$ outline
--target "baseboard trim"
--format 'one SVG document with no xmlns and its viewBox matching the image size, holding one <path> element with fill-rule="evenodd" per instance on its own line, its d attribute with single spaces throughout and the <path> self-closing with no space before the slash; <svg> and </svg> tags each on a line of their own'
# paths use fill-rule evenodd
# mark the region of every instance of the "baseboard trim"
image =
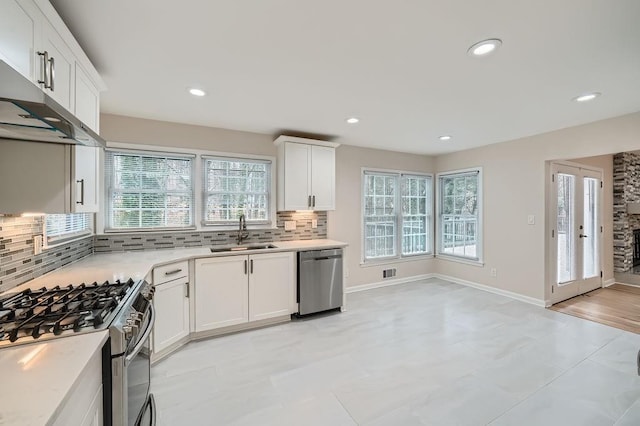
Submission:
<svg viewBox="0 0 640 426">
<path fill-rule="evenodd" d="M 609 287 L 616 283 L 615 277 L 611 279 L 607 280 L 603 282 L 603 287 Z"/>
<path fill-rule="evenodd" d="M 547 306 L 547 304 L 545 300 L 538 299 L 526 296 L 513 292 L 493 287 L 470 281 L 464 280 L 450 276 L 441 274 L 431 274 L 436 278 L 462 285 L 482 290 L 499 295 L 507 297 L 543 308 Z"/>
<path fill-rule="evenodd" d="M 348 294 L 348 293 L 352 293 L 374 289 L 379 288 L 403 284 L 426 279 L 432 278 L 436 275 L 432 274 L 424 274 L 403 278 L 399 278 L 377 282 L 368 284 L 346 287 L 345 286 L 344 292 Z"/>
</svg>

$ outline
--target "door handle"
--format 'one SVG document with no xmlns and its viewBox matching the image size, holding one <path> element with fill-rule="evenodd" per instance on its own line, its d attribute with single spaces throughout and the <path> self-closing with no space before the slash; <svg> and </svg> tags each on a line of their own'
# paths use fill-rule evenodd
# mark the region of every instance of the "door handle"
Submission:
<svg viewBox="0 0 640 426">
<path fill-rule="evenodd" d="M 248 272 L 248 261 L 246 260 L 244 260 L 244 274 L 246 275 Z"/>
<path fill-rule="evenodd" d="M 56 89 L 54 89 L 55 71 L 55 60 L 52 56 L 49 60 L 49 88 L 52 92 Z"/>
<path fill-rule="evenodd" d="M 313 195 L 312 200 L 312 207 L 315 207 L 316 202 L 315 201 L 315 197 L 316 199 L 315 195 Z"/>
<path fill-rule="evenodd" d="M 311 202 L 312 198 L 310 194 L 308 197 L 308 207 L 311 207 Z"/>
<path fill-rule="evenodd" d="M 45 88 L 48 88 L 48 72 L 47 68 L 49 60 L 48 54 L 47 50 L 43 52 L 37 52 L 37 54 L 41 57 L 42 61 L 41 60 L 42 79 L 38 80 L 38 84 L 43 84 Z"/>
<path fill-rule="evenodd" d="M 579 238 L 586 238 L 589 236 L 582 234 L 581 235 L 580 233 Z"/>
<path fill-rule="evenodd" d="M 250 273 L 253 274 L 253 259 L 251 259 L 250 262 Z"/>
<path fill-rule="evenodd" d="M 80 184 L 80 201 L 76 201 L 76 204 L 84 205 L 84 196 L 85 192 L 84 179 L 80 179 L 75 182 Z"/>
</svg>

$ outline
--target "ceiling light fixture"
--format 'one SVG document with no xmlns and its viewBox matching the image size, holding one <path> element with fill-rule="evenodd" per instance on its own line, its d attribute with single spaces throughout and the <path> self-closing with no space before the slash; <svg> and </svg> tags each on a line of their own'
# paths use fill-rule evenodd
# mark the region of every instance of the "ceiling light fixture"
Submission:
<svg viewBox="0 0 640 426">
<path fill-rule="evenodd" d="M 360 121 L 359 119 L 355 117 L 351 117 L 351 118 L 346 119 L 346 122 L 350 124 L 356 124 Z"/>
<path fill-rule="evenodd" d="M 601 93 L 597 92 L 593 92 L 591 93 L 587 93 L 573 98 L 573 101 L 580 102 L 586 102 L 592 100 L 601 95 Z"/>
<path fill-rule="evenodd" d="M 440 136 L 439 139 L 441 141 L 447 141 L 451 140 L 452 137 L 449 135 L 442 135 L 444 136 Z"/>
<path fill-rule="evenodd" d="M 195 88 L 191 88 L 190 90 L 189 88 L 189 93 L 190 93 L 195 96 L 202 97 L 206 95 L 206 92 L 200 89 Z"/>
<path fill-rule="evenodd" d="M 477 57 L 484 56 L 488 55 L 496 50 L 501 46 L 502 42 L 501 40 L 496 38 L 497 39 L 488 39 L 478 42 L 474 44 L 469 48 L 467 52 L 469 56 Z"/>
</svg>

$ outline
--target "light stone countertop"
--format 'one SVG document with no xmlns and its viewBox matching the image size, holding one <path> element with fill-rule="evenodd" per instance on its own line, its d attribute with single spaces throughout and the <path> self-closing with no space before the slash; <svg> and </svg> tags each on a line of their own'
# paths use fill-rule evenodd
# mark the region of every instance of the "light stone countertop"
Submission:
<svg viewBox="0 0 640 426">
<path fill-rule="evenodd" d="M 100 331 L 45 341 L 45 342 L 0 349 L 0 375 L 2 382 L 0 389 L 0 425 L 39 425 L 52 424 L 72 392 L 81 381 L 85 368 L 96 352 L 100 352 L 108 337 L 108 331 Z"/>
<path fill-rule="evenodd" d="M 107 330 L 45 341 L 40 344 L 31 344 L 0 349 L 0 375 L 3 383 L 0 387 L 0 425 L 41 425 L 55 419 L 65 400 L 77 384 L 84 368 L 97 350 L 101 349 L 108 336 Z M 271 242 L 277 248 L 211 253 L 209 247 L 183 248 L 94 254 L 14 288 L 6 293 L 20 291 L 29 288 L 49 287 L 62 285 L 132 279 L 142 279 L 157 266 L 187 259 L 288 251 L 298 251 L 346 247 L 347 243 L 325 239 Z M 44 348 L 27 365 L 20 362 L 38 347 Z"/>
</svg>

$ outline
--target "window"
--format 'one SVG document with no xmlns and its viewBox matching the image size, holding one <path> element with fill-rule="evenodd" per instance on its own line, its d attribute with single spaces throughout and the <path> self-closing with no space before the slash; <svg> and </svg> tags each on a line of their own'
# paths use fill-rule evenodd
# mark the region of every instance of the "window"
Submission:
<svg viewBox="0 0 640 426">
<path fill-rule="evenodd" d="M 74 214 L 57 214 L 45 215 L 44 226 L 44 245 L 47 247 L 88 235 L 92 234 L 92 214 L 88 213 L 78 213 Z"/>
<path fill-rule="evenodd" d="M 437 253 L 475 261 L 481 261 L 481 201 L 480 197 L 481 185 L 481 169 L 470 170 L 443 174 L 438 176 L 439 203 L 439 249 Z"/>
<path fill-rule="evenodd" d="M 431 252 L 431 238 L 432 184 L 432 176 L 379 171 L 364 171 L 363 178 L 363 218 L 364 260 L 368 261 L 395 258 L 414 255 L 427 254 Z"/>
<path fill-rule="evenodd" d="M 171 154 L 128 151 L 107 151 L 106 161 L 107 209 L 106 228 L 110 230 L 136 230 L 194 228 L 194 218 L 193 155 Z"/>
<path fill-rule="evenodd" d="M 244 213 L 247 224 L 264 224 L 270 222 L 271 161 L 236 158 L 214 157 L 203 157 L 204 165 L 204 208 L 203 221 L 205 225 L 223 225 L 237 222 L 240 215 Z"/>
</svg>

